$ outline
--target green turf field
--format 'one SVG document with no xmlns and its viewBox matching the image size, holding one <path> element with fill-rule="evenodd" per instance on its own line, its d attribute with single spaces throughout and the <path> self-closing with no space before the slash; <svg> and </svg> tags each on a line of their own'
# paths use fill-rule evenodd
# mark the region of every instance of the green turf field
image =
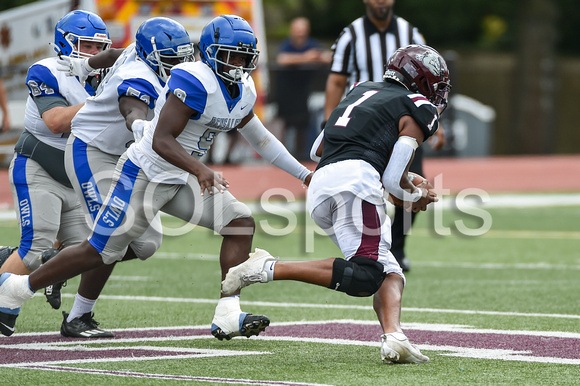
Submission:
<svg viewBox="0 0 580 386">
<path fill-rule="evenodd" d="M 208 333 L 220 288 L 219 253 L 221 238 L 206 230 L 194 229 L 180 236 L 166 237 L 160 251 L 146 262 L 135 261 L 118 264 L 95 310 L 97 319 L 105 329 L 155 329 L 175 326 L 197 328 L 204 332 L 192 337 L 178 335 L 157 339 L 117 339 L 67 344 L 68 353 L 96 350 L 125 350 L 124 359 L 61 362 L 26 368 L 26 362 L 0 368 L 1 385 L 44 384 L 167 384 L 181 382 L 200 384 L 262 384 L 289 385 L 312 384 L 354 385 L 410 384 L 580 384 L 580 207 L 558 207 L 505 208 L 485 209 L 489 216 L 450 210 L 423 212 L 414 226 L 407 251 L 412 265 L 403 297 L 402 326 L 412 331 L 428 331 L 443 342 L 425 341 L 417 344 L 432 361 L 424 365 L 383 365 L 380 359 L 378 333 L 375 341 L 360 341 L 338 331 L 334 340 L 330 337 L 304 339 L 300 336 L 281 339 L 270 335 L 219 342 Z M 353 298 L 344 294 L 306 284 L 281 281 L 250 286 L 242 291 L 242 307 L 245 311 L 270 316 L 272 329 L 297 324 L 312 329 L 310 322 L 318 322 L 314 334 L 324 330 L 326 323 L 343 321 L 346 330 L 378 326 L 369 298 Z M 284 217 L 256 215 L 257 229 L 254 244 L 285 260 L 322 258 L 339 255 L 339 251 L 328 238 L 315 234 L 314 228 L 301 212 Z M 50 308 L 40 294 L 24 305 L 17 321 L 17 333 L 10 338 L 0 337 L 0 355 L 19 355 L 18 348 L 8 348 L 18 335 L 58 331 L 62 319 L 61 312 Z M 1 244 L 16 245 L 19 237 L 16 221 L 0 221 Z M 507 337 L 494 344 L 471 341 L 474 336 L 456 331 L 468 328 L 488 336 Z M 65 289 L 62 310 L 70 310 L 79 280 L 73 278 Z M 536 333 L 538 339 L 530 344 L 528 352 L 513 353 L 509 342 L 522 343 Z M 165 217 L 164 224 L 175 234 L 186 232 L 181 222 Z M 548 355 L 541 350 L 559 339 L 568 354 L 556 350 Z M 57 343 L 35 346 L 45 353 L 54 349 L 55 358 L 63 359 Z M 138 350 L 164 352 L 156 359 L 138 360 Z M 477 236 L 468 236 L 486 227 L 490 229 Z M 192 352 L 199 353 L 190 357 L 179 357 Z M 450 348 L 443 348 L 448 335 Z M 480 350 L 461 352 L 473 346 Z M 21 349 L 35 349 L 32 344 Z"/>
</svg>

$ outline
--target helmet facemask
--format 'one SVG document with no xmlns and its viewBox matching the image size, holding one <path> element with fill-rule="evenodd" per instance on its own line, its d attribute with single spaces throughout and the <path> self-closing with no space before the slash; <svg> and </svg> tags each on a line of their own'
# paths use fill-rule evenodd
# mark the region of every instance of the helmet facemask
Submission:
<svg viewBox="0 0 580 386">
<path fill-rule="evenodd" d="M 206 54 L 207 60 L 218 76 L 229 83 L 243 83 L 256 68 L 259 55 L 259 51 L 250 46 L 241 43 L 237 46 L 230 46 L 219 44 L 212 44 L 206 48 Z M 244 66 L 237 66 L 230 64 L 230 57 L 232 53 L 243 53 L 246 58 Z M 230 70 L 226 71 L 225 72 L 224 67 L 230 67 Z"/>
<path fill-rule="evenodd" d="M 434 90 L 430 98 L 429 97 L 430 102 L 434 104 L 437 108 L 440 115 L 446 108 L 448 103 L 448 95 L 451 89 L 451 85 L 447 82 L 442 81 L 434 85 Z"/>
<path fill-rule="evenodd" d="M 177 46 L 176 49 L 172 48 L 158 49 L 155 41 L 155 37 L 151 36 L 151 45 L 153 49 L 147 56 L 145 59 L 147 61 L 151 68 L 155 69 L 160 79 L 165 83 L 169 77 L 170 71 L 175 65 L 185 62 L 191 62 L 195 60 L 194 53 L 194 49 L 192 43 Z"/>
</svg>

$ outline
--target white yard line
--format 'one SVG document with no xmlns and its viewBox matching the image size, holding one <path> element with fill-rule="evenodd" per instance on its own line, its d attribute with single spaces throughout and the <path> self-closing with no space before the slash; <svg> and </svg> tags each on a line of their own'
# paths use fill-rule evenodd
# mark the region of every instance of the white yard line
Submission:
<svg viewBox="0 0 580 386">
<path fill-rule="evenodd" d="M 2 365 L 1 367 L 7 367 L 95 374 L 104 374 L 114 376 L 141 377 L 147 374 L 128 372 L 64 367 L 69 365 L 103 362 L 124 362 L 148 360 L 188 359 L 210 357 L 272 354 L 267 351 L 256 351 L 200 349 L 190 347 L 134 345 L 139 343 L 171 341 L 188 341 L 200 339 L 214 339 L 210 334 L 193 336 L 189 332 L 193 330 L 207 330 L 209 326 L 176 326 L 178 327 L 114 329 L 115 332 L 130 331 L 145 331 L 150 333 L 154 330 L 176 330 L 171 337 L 156 336 L 94 341 L 89 339 L 82 340 L 19 344 L 0 344 L 2 350 L 76 351 L 109 350 L 120 350 L 125 349 L 154 351 L 168 353 L 164 355 L 143 357 L 120 357 L 85 360 L 61 360 L 41 362 L 25 362 Z M 580 365 L 580 359 L 532 356 L 530 352 L 511 349 L 492 349 L 425 344 L 418 344 L 421 350 L 436 351 L 437 355 L 458 357 L 541 363 Z M 580 333 L 573 333 L 554 331 L 539 331 L 480 329 L 465 325 L 409 323 L 402 326 L 406 330 L 464 333 L 469 334 L 494 334 L 556 338 L 580 339 Z M 361 341 L 341 338 L 333 339 L 309 337 L 275 336 L 257 336 L 252 339 L 270 341 L 307 342 L 324 344 L 380 347 L 380 341 Z M 323 324 L 379 325 L 376 321 L 346 320 L 300 321 L 280 323 L 272 323 L 272 327 Z M 307 385 L 307 383 L 277 381 L 244 380 L 249 384 L 288 385 Z M 154 374 L 154 378 L 167 379 L 178 379 L 183 376 L 164 374 Z M 201 380 L 206 377 L 185 376 L 182 380 Z M 224 382 L 224 378 L 207 378 L 209 382 Z M 38 336 L 50 334 L 46 333 L 30 333 L 18 335 Z M 185 334 L 180 335 L 178 330 L 184 330 Z M 232 378 L 229 382 L 238 382 Z M 122 347 L 118 344 L 128 344 Z M 91 347 L 94 343 L 98 347 Z M 110 341 L 111 347 L 107 346 Z"/>
<path fill-rule="evenodd" d="M 442 313 L 484 315 L 509 316 L 557 318 L 566 319 L 580 319 L 580 315 L 564 314 L 532 313 L 492 311 L 449 309 L 421 308 L 407 307 L 403 307 L 402 310 L 408 312 L 431 313 Z M 371 306 L 336 304 L 295 303 L 279 302 L 247 301 L 243 300 L 242 305 L 255 306 L 291 308 L 344 309 L 373 310 Z M 98 299 L 105 300 L 116 300 L 158 302 L 184 303 L 217 304 L 217 299 L 184 298 L 145 296 L 109 295 L 100 295 Z M 63 293 L 62 297 L 74 298 L 74 294 Z M 34 296 L 45 296 L 41 293 L 38 293 Z"/>
</svg>

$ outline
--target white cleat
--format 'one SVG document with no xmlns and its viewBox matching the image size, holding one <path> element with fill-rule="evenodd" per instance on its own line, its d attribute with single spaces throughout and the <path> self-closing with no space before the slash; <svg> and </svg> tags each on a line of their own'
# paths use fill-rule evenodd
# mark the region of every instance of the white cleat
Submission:
<svg viewBox="0 0 580 386">
<path fill-rule="evenodd" d="M 411 344 L 406 336 L 401 332 L 382 334 L 381 339 L 382 343 L 381 348 L 381 357 L 384 363 L 390 364 L 397 363 L 428 363 L 430 358 L 422 354 L 418 348 Z"/>
<path fill-rule="evenodd" d="M 234 312 L 222 316 L 215 315 L 211 326 L 211 334 L 219 340 L 229 340 L 234 337 L 239 336 L 244 336 L 248 338 L 251 336 L 257 336 L 261 332 L 263 332 L 270 323 L 270 319 L 262 315 L 254 315 L 250 313 L 240 312 L 242 313 Z"/>
<path fill-rule="evenodd" d="M 265 283 L 269 281 L 267 273 L 264 268 L 265 264 L 278 261 L 278 258 L 270 255 L 267 251 L 257 248 L 256 248 L 254 253 L 250 253 L 248 260 L 234 267 L 230 268 L 225 278 L 222 282 L 222 293 L 227 296 L 251 284 L 260 282 Z"/>
</svg>

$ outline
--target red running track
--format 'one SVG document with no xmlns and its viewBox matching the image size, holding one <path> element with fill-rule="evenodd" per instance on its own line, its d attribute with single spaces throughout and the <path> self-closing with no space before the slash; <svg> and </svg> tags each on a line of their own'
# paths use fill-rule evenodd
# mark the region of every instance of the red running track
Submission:
<svg viewBox="0 0 580 386">
<path fill-rule="evenodd" d="M 556 155 L 554 156 L 516 156 L 477 158 L 430 158 L 425 160 L 424 168 L 426 177 L 433 181 L 437 176 L 441 184 L 437 186 L 448 190 L 451 195 L 469 187 L 482 189 L 490 193 L 580 192 L 580 155 Z M 306 191 L 296 179 L 270 164 L 265 163 L 256 165 L 214 166 L 214 170 L 221 171 L 230 184 L 230 191 L 239 199 L 245 201 L 257 201 L 266 192 L 271 194 L 276 192 L 271 188 L 278 188 L 283 194 L 292 193 L 296 199 L 305 199 Z M 0 209 L 8 209 L 14 207 L 8 179 L 8 170 L 0 170 Z M 311 170 L 315 167 L 314 163 L 306 163 Z"/>
</svg>

